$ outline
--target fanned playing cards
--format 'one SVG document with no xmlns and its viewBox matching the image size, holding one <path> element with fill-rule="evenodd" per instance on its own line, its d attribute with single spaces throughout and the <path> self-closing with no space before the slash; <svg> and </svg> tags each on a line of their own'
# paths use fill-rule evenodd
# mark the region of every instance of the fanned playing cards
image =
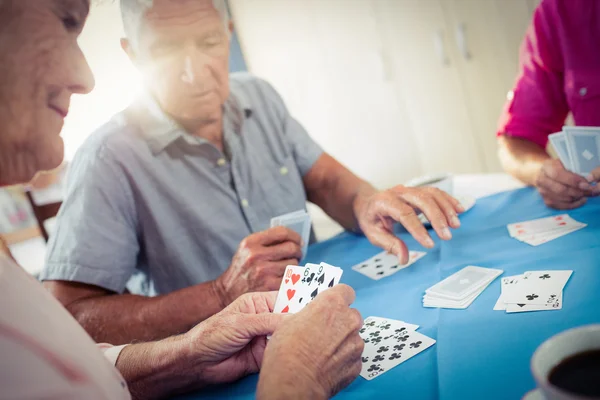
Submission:
<svg viewBox="0 0 600 400">
<path fill-rule="evenodd" d="M 567 214 L 558 215 L 532 220 L 509 224 L 507 228 L 510 236 L 518 240 L 533 246 L 537 246 L 559 238 L 563 236 L 574 232 L 587 226 L 587 224 L 576 221 Z"/>
</svg>

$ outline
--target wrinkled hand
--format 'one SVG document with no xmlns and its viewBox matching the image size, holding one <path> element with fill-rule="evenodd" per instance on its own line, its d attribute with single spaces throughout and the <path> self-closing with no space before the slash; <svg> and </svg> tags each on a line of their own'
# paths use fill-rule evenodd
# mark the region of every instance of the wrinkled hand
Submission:
<svg viewBox="0 0 600 400">
<path fill-rule="evenodd" d="M 404 265 L 408 262 L 408 248 L 393 232 L 393 222 L 400 222 L 416 240 L 425 247 L 432 248 L 435 244 L 417 216 L 418 209 L 424 213 L 440 238 L 444 240 L 450 240 L 452 236 L 449 227 L 458 228 L 460 224 L 457 213 L 465 211 L 459 202 L 444 191 L 431 187 L 407 187 L 400 185 L 391 189 L 375 193 L 368 198 L 361 201 L 356 207 L 356 216 L 361 229 L 367 238 L 375 245 L 397 256 Z"/>
<path fill-rule="evenodd" d="M 297 398 L 328 399 L 352 382 L 361 371 L 361 355 L 365 344 L 358 333 L 363 321 L 358 311 L 349 307 L 355 297 L 354 290 L 346 285 L 341 284 L 319 294 L 312 303 L 298 313 L 287 317 L 276 330 L 269 343 L 264 356 L 257 393 L 257 399 Z"/>
<path fill-rule="evenodd" d="M 218 279 L 214 281 L 216 290 L 224 305 L 228 304 L 241 295 L 248 292 L 278 290 L 287 265 L 297 265 L 302 256 L 301 237 L 295 232 L 285 227 L 279 226 L 249 236 L 243 240 L 234 256 L 230 266 Z"/>
<path fill-rule="evenodd" d="M 261 366 L 266 345 L 266 336 L 272 334 L 286 316 L 279 314 L 272 314 L 277 292 L 246 293 L 219 313 L 200 323 L 186 334 L 189 343 L 190 355 L 198 371 L 197 375 L 202 384 L 214 384 L 232 382 L 246 375 L 258 372 Z"/>
<path fill-rule="evenodd" d="M 592 187 L 586 179 L 572 172 L 566 170 L 560 160 L 556 159 L 551 159 L 544 162 L 535 182 L 535 185 L 542 196 L 546 205 L 549 207 L 557 209 L 573 209 L 582 206 L 586 201 L 588 197 L 597 195 L 596 189 Z"/>
</svg>

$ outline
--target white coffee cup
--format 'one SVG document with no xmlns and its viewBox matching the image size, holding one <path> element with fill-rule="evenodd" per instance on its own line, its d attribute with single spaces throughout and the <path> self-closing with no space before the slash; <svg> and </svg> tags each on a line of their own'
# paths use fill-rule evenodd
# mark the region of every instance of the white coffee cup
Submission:
<svg viewBox="0 0 600 400">
<path fill-rule="evenodd" d="M 535 352 L 531 361 L 531 369 L 538 387 L 541 391 L 545 400 L 589 400 L 591 398 L 566 392 L 550 383 L 549 378 L 551 371 L 564 360 L 577 354 L 592 350 L 596 350 L 600 349 L 600 325 L 588 325 L 582 327 L 571 329 L 558 334 L 545 341 Z"/>
<path fill-rule="evenodd" d="M 406 183 L 406 186 L 415 187 L 419 187 L 428 186 L 435 187 L 444 191 L 451 195 L 453 194 L 453 175 L 446 173 L 442 173 L 438 174 L 428 175 L 413 179 Z"/>
</svg>

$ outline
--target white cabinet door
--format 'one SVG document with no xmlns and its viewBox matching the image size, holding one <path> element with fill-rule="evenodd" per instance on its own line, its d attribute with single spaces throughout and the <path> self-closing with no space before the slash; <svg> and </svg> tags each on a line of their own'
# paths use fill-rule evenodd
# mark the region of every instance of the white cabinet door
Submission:
<svg viewBox="0 0 600 400">
<path fill-rule="evenodd" d="M 495 134 L 499 117 L 508 91 L 512 88 L 517 73 L 518 61 L 518 50 L 526 29 L 531 19 L 531 15 L 528 3 L 524 0 L 443 0 L 443 5 L 452 43 L 450 47 L 457 60 L 456 66 L 460 72 L 462 83 L 466 93 L 466 107 L 473 125 L 477 144 L 484 157 L 485 169 L 490 172 L 502 171 L 497 154 L 497 142 Z"/>
<path fill-rule="evenodd" d="M 408 116 L 399 103 L 391 77 L 392 72 L 382 44 L 371 0 L 232 0 L 231 6 L 243 51 L 250 70 L 273 84 L 285 100 L 291 112 L 307 129 L 314 139 L 335 157 L 359 175 L 380 187 L 389 187 L 424 173 Z"/>
<path fill-rule="evenodd" d="M 426 173 L 443 172 L 463 173 L 484 171 L 483 155 L 475 138 L 461 79 L 456 65 L 460 62 L 450 48 L 453 44 L 453 39 L 447 26 L 440 0 L 373 0 L 376 14 L 382 34 L 385 49 L 392 61 L 393 78 L 395 87 L 401 102 L 408 111 L 410 125 L 414 131 L 417 150 Z"/>
</svg>

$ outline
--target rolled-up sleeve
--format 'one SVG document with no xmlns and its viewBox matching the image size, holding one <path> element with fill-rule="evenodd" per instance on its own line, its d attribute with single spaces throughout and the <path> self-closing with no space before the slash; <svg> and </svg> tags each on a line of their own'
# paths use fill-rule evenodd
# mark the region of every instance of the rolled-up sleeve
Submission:
<svg viewBox="0 0 600 400">
<path fill-rule="evenodd" d="M 60 280 L 80 282 L 97 286 L 119 293 L 123 292 L 127 282 L 134 272 L 139 249 L 136 213 L 131 186 L 129 185 L 124 172 L 114 158 L 103 145 L 97 146 L 84 146 L 77 154 L 68 172 L 65 199 L 58 215 L 56 230 L 49 243 L 45 268 L 41 276 L 41 280 Z"/>
<path fill-rule="evenodd" d="M 304 127 L 291 115 L 279 93 L 268 83 L 262 80 L 258 80 L 261 90 L 271 105 L 275 107 L 283 121 L 283 133 L 288 143 L 294 157 L 295 162 L 301 175 L 305 176 L 314 164 L 323 153 L 323 149 L 312 139 Z"/>
<path fill-rule="evenodd" d="M 557 25 L 558 18 L 555 0 L 544 0 L 535 11 L 532 23 L 528 29 L 520 50 L 520 71 L 513 89 L 508 95 L 507 101 L 500 119 L 497 134 L 521 138 L 535 143 L 544 148 L 547 144 L 549 134 L 561 130 L 569 110 L 564 89 L 564 69 L 560 42 L 557 36 Z"/>
</svg>

